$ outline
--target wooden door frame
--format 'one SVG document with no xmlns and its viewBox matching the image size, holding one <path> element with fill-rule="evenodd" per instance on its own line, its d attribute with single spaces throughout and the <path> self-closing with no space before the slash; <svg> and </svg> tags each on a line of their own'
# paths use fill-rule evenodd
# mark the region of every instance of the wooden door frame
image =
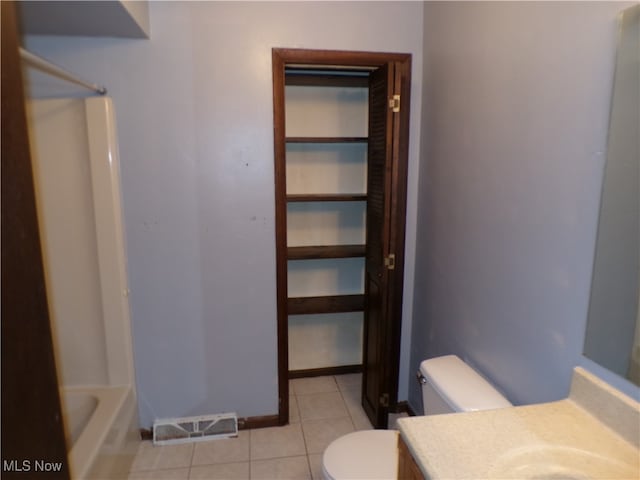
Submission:
<svg viewBox="0 0 640 480">
<path fill-rule="evenodd" d="M 396 373 L 387 379 L 391 388 L 389 402 L 391 406 L 397 405 L 398 378 L 401 329 L 406 207 L 406 182 L 408 157 L 411 54 L 399 53 L 347 51 L 274 48 L 272 52 L 274 117 L 275 193 L 277 317 L 278 381 L 279 408 L 278 423 L 283 425 L 289 422 L 289 381 L 287 293 L 287 256 L 286 231 L 287 227 L 285 157 L 285 119 L 284 104 L 285 66 L 289 64 L 312 65 L 326 65 L 350 67 L 379 67 L 394 62 L 402 75 L 402 98 L 406 99 L 400 113 L 398 143 L 398 161 L 394 163 L 392 175 L 394 186 L 391 202 L 392 208 L 391 221 L 392 229 L 390 241 L 392 250 L 396 256 L 396 273 L 391 283 L 393 287 L 389 315 L 394 319 L 392 326 L 391 364 L 388 371 Z"/>
<path fill-rule="evenodd" d="M 2 478 L 24 478 L 27 470 L 29 478 L 47 478 L 68 479 L 69 475 L 62 417 L 47 300 L 36 207 L 25 107 L 25 101 L 19 54 L 19 35 L 14 2 L 1 1 L 2 36 L 1 101 L 2 114 L 1 137 L 2 188 L 1 192 L 2 242 L 2 468 Z M 36 472 L 35 461 L 62 462 L 62 470 L 57 472 Z M 8 471 L 4 471 L 5 462 L 16 461 Z"/>
</svg>

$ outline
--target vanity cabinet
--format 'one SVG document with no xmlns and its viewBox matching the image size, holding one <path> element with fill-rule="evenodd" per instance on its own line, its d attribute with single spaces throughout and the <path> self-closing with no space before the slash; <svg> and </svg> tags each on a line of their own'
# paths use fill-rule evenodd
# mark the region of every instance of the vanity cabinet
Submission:
<svg viewBox="0 0 640 480">
<path fill-rule="evenodd" d="M 398 480 L 425 480 L 423 475 L 402 437 L 399 434 L 398 439 Z"/>
</svg>

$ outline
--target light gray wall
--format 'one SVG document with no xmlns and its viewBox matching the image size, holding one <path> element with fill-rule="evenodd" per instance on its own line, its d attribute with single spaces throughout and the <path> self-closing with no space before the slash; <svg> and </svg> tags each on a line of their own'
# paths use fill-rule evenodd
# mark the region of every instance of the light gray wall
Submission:
<svg viewBox="0 0 640 480">
<path fill-rule="evenodd" d="M 416 369 L 421 359 L 455 352 L 479 369 L 516 404 L 550 401 L 567 395 L 573 366 L 591 363 L 582 357 L 602 175 L 604 166 L 616 43 L 616 14 L 630 3 L 426 2 L 424 14 L 424 74 L 422 139 L 413 333 L 410 371 Z M 411 386 L 410 403 L 418 411 L 422 410 L 419 388 Z"/>
<path fill-rule="evenodd" d="M 607 159 L 604 175 L 589 309 L 585 342 L 585 355 L 623 376 L 627 375 L 632 357 L 638 312 L 640 233 L 640 60 L 640 4 L 633 9 L 629 9 L 625 12 L 616 60 L 616 65 L 607 151 Z"/>
<path fill-rule="evenodd" d="M 114 100 L 119 133 L 130 280 L 135 360 L 142 427 L 149 427 L 155 418 L 235 411 L 241 416 L 271 415 L 277 412 L 276 312 L 271 47 L 284 47 L 407 52 L 413 54 L 412 102 L 404 311 L 400 399 L 407 399 L 413 275 L 422 71 L 422 4 L 417 2 L 289 3 L 153 2 L 149 5 L 151 40 L 28 37 L 28 48 L 94 81 L 106 84 Z"/>
</svg>

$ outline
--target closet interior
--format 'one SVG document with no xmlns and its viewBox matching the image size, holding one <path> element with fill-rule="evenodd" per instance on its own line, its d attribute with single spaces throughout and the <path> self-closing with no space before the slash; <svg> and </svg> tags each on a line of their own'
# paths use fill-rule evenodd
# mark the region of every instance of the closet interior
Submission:
<svg viewBox="0 0 640 480">
<path fill-rule="evenodd" d="M 361 371 L 362 362 L 364 293 L 364 264 L 366 233 L 367 156 L 368 128 L 368 83 L 369 69 L 336 69 L 321 67 L 288 66 L 285 70 L 285 129 L 286 211 L 289 369 L 291 377 L 318 374 L 353 372 Z"/>
</svg>

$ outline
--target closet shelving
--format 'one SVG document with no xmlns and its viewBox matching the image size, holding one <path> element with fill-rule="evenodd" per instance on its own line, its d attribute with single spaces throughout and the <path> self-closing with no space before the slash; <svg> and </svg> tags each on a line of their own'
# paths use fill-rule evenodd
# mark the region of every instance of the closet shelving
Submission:
<svg viewBox="0 0 640 480">
<path fill-rule="evenodd" d="M 289 260 L 317 259 L 338 258 L 365 257 L 365 245 L 355 244 L 357 245 L 330 245 L 312 246 L 288 247 L 287 252 L 287 256 Z"/>
<path fill-rule="evenodd" d="M 287 194 L 287 202 L 322 202 L 333 201 L 337 202 L 352 201 L 366 201 L 366 194 L 352 193 L 340 193 L 336 194 Z"/>
<path fill-rule="evenodd" d="M 288 300 L 288 311 L 290 315 L 330 313 L 342 313 L 347 312 L 362 311 L 364 307 L 364 295 L 358 294 L 356 295 L 320 296 L 316 297 L 290 297 Z"/>
<path fill-rule="evenodd" d="M 366 154 L 368 146 L 366 106 L 367 102 L 368 72 L 357 71 L 323 72 L 287 69 L 285 76 L 285 105 L 289 108 L 285 136 L 285 162 L 288 173 L 285 199 L 290 223 L 300 226 L 292 236 L 288 226 L 288 245 L 286 251 L 289 275 L 298 275 L 290 283 L 286 310 L 289 317 L 290 345 L 297 354 L 292 355 L 291 370 L 344 367 L 344 358 L 349 357 L 348 365 L 361 364 L 361 345 L 360 332 L 365 304 L 363 286 L 364 277 L 366 190 Z M 304 334 L 305 322 L 313 323 L 314 333 L 304 345 L 296 344 Z M 332 275 L 342 280 L 330 285 L 328 281 L 315 283 L 314 276 L 320 271 L 319 277 Z M 324 360 L 312 352 L 303 361 L 301 351 L 317 349 L 326 351 Z M 352 353 L 345 354 L 343 345 L 353 342 Z M 335 336 L 332 345 L 324 339 L 314 343 L 314 338 L 327 338 Z M 341 222 L 345 223 L 351 232 L 340 231 Z M 309 274 L 309 285 L 302 278 Z M 325 218 L 334 218 L 323 223 Z"/>
<path fill-rule="evenodd" d="M 367 143 L 368 139 L 367 137 L 288 137 L 285 139 L 286 143 L 329 143 Z"/>
</svg>

